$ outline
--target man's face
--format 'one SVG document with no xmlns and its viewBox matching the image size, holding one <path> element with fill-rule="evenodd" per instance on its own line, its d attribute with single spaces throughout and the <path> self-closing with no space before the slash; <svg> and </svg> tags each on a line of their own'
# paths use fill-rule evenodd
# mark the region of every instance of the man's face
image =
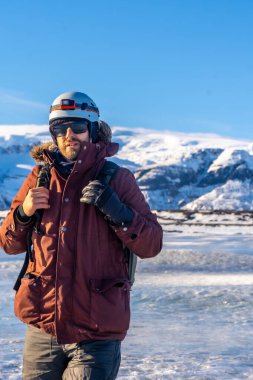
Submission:
<svg viewBox="0 0 253 380">
<path fill-rule="evenodd" d="M 75 134 L 70 127 L 67 130 L 67 131 L 65 136 L 57 137 L 57 144 L 62 155 L 68 159 L 70 160 L 74 160 L 76 159 L 81 148 L 81 142 L 89 142 L 90 140 L 89 135 L 89 131 L 87 130 L 86 132 L 82 133 Z M 63 123 L 66 125 L 70 125 L 71 127 L 71 122 L 67 123 Z"/>
</svg>

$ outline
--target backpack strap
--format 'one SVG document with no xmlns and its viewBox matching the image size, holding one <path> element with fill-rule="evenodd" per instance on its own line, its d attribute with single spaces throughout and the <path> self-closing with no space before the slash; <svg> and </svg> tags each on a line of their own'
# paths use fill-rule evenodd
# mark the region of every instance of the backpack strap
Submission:
<svg viewBox="0 0 253 380">
<path fill-rule="evenodd" d="M 27 246 L 25 258 L 22 267 L 15 283 L 13 289 L 17 292 L 21 284 L 21 280 L 24 276 L 27 270 L 30 261 L 33 262 L 34 260 L 32 252 L 32 233 L 34 229 L 36 233 L 40 234 L 39 225 L 41 221 L 42 217 L 43 210 L 37 210 L 34 215 L 35 220 L 35 224 L 31 230 L 27 232 Z M 49 188 L 51 176 L 50 170 L 52 166 L 47 163 L 43 164 L 45 165 L 41 165 L 39 171 L 37 179 L 36 186 L 34 187 L 38 187 L 43 186 Z"/>
<path fill-rule="evenodd" d="M 110 185 L 109 184 L 116 173 L 119 170 L 120 166 L 115 163 L 111 161 L 105 161 L 105 162 L 96 179 L 102 182 L 103 184 L 108 185 Z"/>
<path fill-rule="evenodd" d="M 109 161 L 105 161 L 104 165 L 101 170 L 96 179 L 100 180 L 103 184 L 108 185 L 110 184 L 110 182 L 120 167 L 116 163 Z M 135 275 L 137 263 L 137 258 L 136 254 L 123 245 L 123 247 L 127 262 L 128 266 L 128 274 L 129 280 L 132 286 L 135 280 Z"/>
</svg>

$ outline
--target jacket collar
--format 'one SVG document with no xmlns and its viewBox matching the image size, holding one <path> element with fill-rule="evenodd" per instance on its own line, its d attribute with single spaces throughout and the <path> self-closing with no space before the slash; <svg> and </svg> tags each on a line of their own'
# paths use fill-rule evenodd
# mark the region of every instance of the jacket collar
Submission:
<svg viewBox="0 0 253 380">
<path fill-rule="evenodd" d="M 102 163 L 106 157 L 110 157 L 114 155 L 118 152 L 119 147 L 119 143 L 111 143 L 113 142 L 108 143 L 100 142 L 95 144 L 87 142 L 82 142 L 80 151 L 78 155 L 74 165 L 72 171 L 78 168 L 78 172 L 85 173 L 94 167 L 95 172 L 98 166 L 99 168 L 101 163 Z M 54 166 L 54 154 L 50 150 L 46 149 L 43 152 L 45 161 Z"/>
</svg>

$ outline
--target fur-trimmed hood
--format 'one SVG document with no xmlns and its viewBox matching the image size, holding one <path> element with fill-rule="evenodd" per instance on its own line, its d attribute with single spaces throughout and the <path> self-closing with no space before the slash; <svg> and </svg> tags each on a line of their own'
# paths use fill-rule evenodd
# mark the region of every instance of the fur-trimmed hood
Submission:
<svg viewBox="0 0 253 380">
<path fill-rule="evenodd" d="M 44 150 L 54 151 L 58 149 L 58 147 L 52 142 L 47 142 L 49 143 L 45 143 L 38 145 L 36 145 L 31 149 L 30 154 L 33 159 L 39 164 L 45 161 L 44 156 Z"/>
</svg>

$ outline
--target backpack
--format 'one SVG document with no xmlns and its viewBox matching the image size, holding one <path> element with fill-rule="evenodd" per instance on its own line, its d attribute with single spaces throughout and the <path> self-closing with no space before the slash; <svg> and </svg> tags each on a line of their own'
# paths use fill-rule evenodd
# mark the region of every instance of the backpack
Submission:
<svg viewBox="0 0 253 380">
<path fill-rule="evenodd" d="M 30 230 L 27 236 L 27 249 L 25 259 L 23 265 L 13 288 L 17 292 L 21 284 L 21 280 L 24 276 L 26 272 L 28 267 L 29 261 L 33 261 L 32 252 L 32 242 L 31 238 L 33 229 Z M 120 167 L 115 163 L 111 161 L 105 161 L 104 165 L 101 170 L 96 179 L 101 181 L 103 184 L 108 185 L 113 177 L 116 173 Z M 128 275 L 129 281 L 132 287 L 135 280 L 135 274 L 137 263 L 137 256 L 131 251 L 123 245 L 124 252 L 128 266 Z M 37 182 L 36 187 L 42 186 L 49 187 L 50 181 L 50 164 L 46 164 L 41 167 L 39 174 Z M 36 221 L 34 229 L 38 233 L 40 233 L 39 228 L 39 223 L 42 217 L 42 210 L 40 210 L 35 213 Z"/>
</svg>

